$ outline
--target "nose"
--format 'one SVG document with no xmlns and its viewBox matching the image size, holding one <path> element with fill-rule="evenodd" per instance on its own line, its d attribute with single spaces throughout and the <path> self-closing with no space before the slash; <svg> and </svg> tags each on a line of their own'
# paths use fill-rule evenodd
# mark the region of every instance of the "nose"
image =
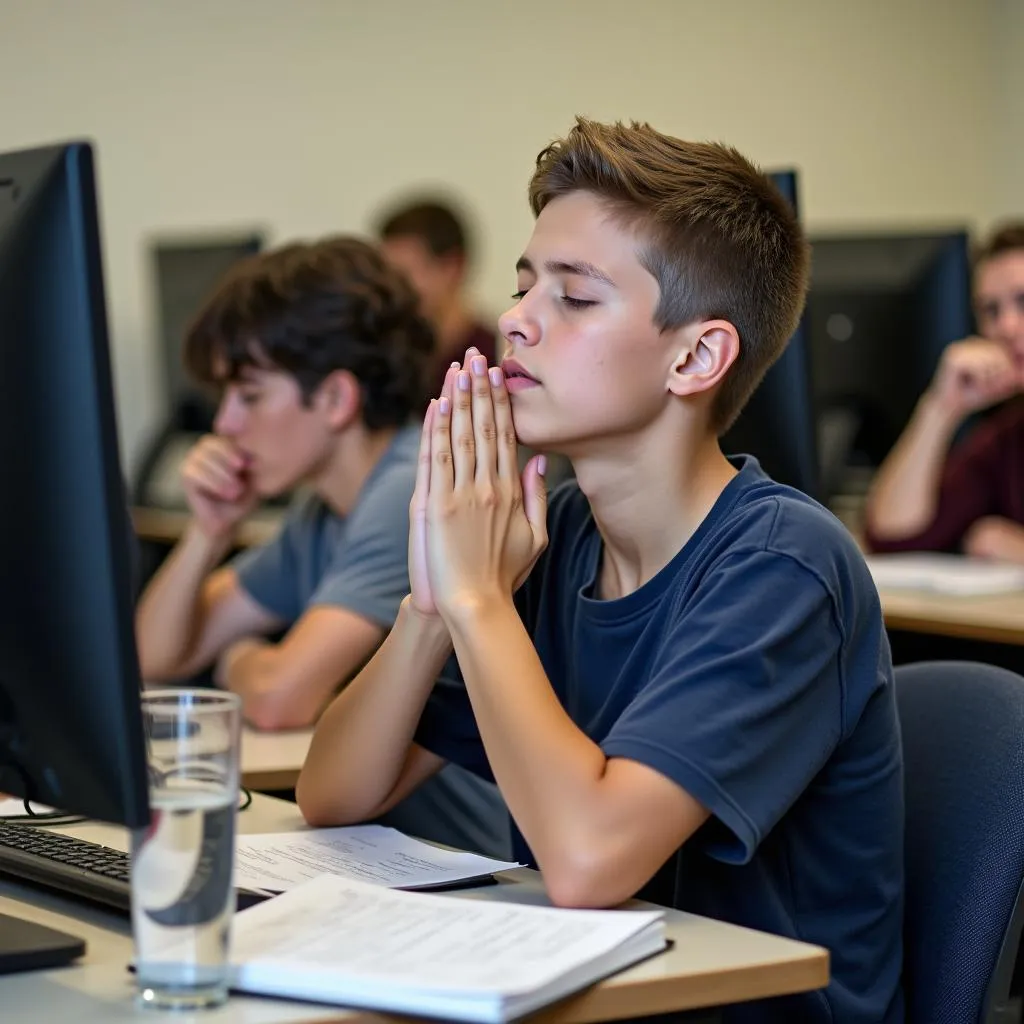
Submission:
<svg viewBox="0 0 1024 1024">
<path fill-rule="evenodd" d="M 539 342 L 541 333 L 539 324 L 526 307 L 528 293 L 499 318 L 499 330 L 510 346 L 532 346 Z"/>
<path fill-rule="evenodd" d="M 220 402 L 214 419 L 213 428 L 216 434 L 227 437 L 237 437 L 240 433 L 243 425 L 244 409 L 241 403 L 233 393 L 233 389 L 229 386 Z"/>
</svg>

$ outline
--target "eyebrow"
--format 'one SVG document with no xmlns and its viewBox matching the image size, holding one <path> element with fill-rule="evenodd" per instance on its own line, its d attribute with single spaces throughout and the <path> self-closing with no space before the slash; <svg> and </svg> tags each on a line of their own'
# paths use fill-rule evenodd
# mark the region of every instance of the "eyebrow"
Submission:
<svg viewBox="0 0 1024 1024">
<path fill-rule="evenodd" d="M 561 274 L 585 277 L 599 281 L 614 287 L 614 283 L 607 274 L 595 265 L 586 261 L 571 261 L 549 260 L 544 263 L 544 269 L 550 274 Z M 532 263 L 526 256 L 522 256 L 516 263 L 516 270 L 535 273 L 535 269 Z"/>
</svg>

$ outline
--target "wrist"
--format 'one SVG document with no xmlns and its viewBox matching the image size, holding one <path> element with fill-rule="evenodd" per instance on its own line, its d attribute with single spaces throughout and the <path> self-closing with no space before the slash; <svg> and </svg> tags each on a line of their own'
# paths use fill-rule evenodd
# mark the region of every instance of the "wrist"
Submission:
<svg viewBox="0 0 1024 1024">
<path fill-rule="evenodd" d="M 921 396 L 915 411 L 915 417 L 921 421 L 932 431 L 952 435 L 966 414 L 930 388 Z"/>
<path fill-rule="evenodd" d="M 407 635 L 413 644 L 422 648 L 427 656 L 431 653 L 449 655 L 452 647 L 450 634 L 447 625 L 440 614 L 426 613 L 419 610 L 412 604 L 411 595 L 406 595 L 401 601 L 395 627 L 402 630 L 403 635 Z"/>
<path fill-rule="evenodd" d="M 462 594 L 445 603 L 440 612 L 451 635 L 471 633 L 483 627 L 486 623 L 509 613 L 518 617 L 512 594 L 498 590 L 490 592 L 475 591 Z"/>
<path fill-rule="evenodd" d="M 233 527 L 229 530 L 212 533 L 207 531 L 193 518 L 188 524 L 182 541 L 208 564 L 209 568 L 213 568 L 221 562 L 231 549 L 237 527 Z"/>
</svg>

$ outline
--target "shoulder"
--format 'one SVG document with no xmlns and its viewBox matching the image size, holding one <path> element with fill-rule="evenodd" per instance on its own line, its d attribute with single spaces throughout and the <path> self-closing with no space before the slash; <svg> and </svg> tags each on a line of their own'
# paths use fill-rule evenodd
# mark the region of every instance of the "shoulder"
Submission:
<svg viewBox="0 0 1024 1024">
<path fill-rule="evenodd" d="M 745 563 L 752 572 L 755 568 L 770 577 L 775 570 L 780 576 L 803 578 L 809 587 L 813 580 L 835 604 L 848 608 L 877 604 L 877 592 L 863 556 L 851 534 L 831 512 L 801 492 L 773 481 L 759 470 L 749 466 L 743 468 L 734 482 L 738 484 L 735 495 L 707 538 L 704 562 L 708 566 L 726 564 L 734 568 Z"/>
<path fill-rule="evenodd" d="M 421 430 L 418 426 L 406 426 L 399 430 L 364 485 L 359 499 L 358 510 L 368 509 L 375 513 L 380 512 L 383 507 L 402 505 L 407 506 L 414 490 Z"/>
</svg>

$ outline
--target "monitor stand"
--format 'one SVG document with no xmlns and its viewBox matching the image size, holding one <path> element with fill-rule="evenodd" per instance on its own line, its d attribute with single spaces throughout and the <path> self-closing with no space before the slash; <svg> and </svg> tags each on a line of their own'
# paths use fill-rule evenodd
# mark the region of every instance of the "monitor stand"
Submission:
<svg viewBox="0 0 1024 1024">
<path fill-rule="evenodd" d="M 0 975 L 24 971 L 64 966 L 83 955 L 86 947 L 84 941 L 59 931 L 22 919 L 0 913 Z"/>
</svg>

